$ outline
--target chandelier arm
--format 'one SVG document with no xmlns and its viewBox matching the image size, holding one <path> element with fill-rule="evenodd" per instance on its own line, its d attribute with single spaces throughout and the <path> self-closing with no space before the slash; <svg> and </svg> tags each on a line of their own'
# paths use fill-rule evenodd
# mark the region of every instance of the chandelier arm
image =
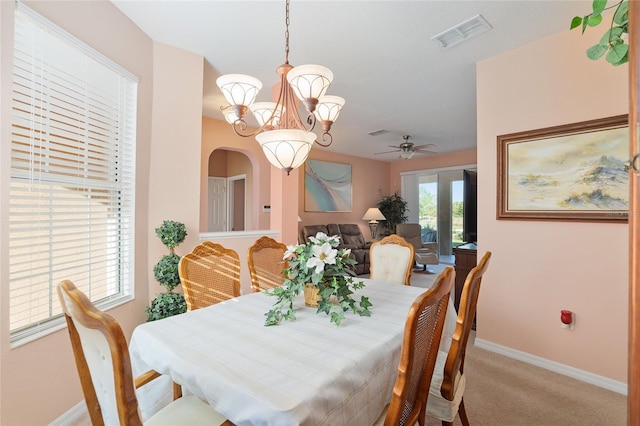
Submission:
<svg viewBox="0 0 640 426">
<path fill-rule="evenodd" d="M 323 147 L 327 147 L 331 145 L 333 140 L 333 139 L 332 135 L 328 132 L 324 132 L 322 135 L 322 141 L 325 142 L 328 140 L 328 143 L 323 143 L 319 142 L 316 138 L 315 143 Z"/>
<path fill-rule="evenodd" d="M 315 114 L 311 113 L 310 112 L 307 116 L 306 121 L 309 126 L 310 126 L 308 130 L 311 131 L 314 129 L 317 121 Z"/>
</svg>

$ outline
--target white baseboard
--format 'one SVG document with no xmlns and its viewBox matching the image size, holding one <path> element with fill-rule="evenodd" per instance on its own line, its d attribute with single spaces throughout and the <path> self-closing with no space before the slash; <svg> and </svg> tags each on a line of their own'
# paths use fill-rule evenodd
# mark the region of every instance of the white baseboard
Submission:
<svg viewBox="0 0 640 426">
<path fill-rule="evenodd" d="M 627 395 L 628 391 L 627 383 L 614 380 L 566 365 L 527 353 L 497 344 L 481 339 L 476 338 L 474 342 L 475 346 L 521 361 L 570 377 L 625 395 Z"/>
<path fill-rule="evenodd" d="M 88 416 L 87 412 L 87 408 L 84 399 L 70 409 L 61 416 L 49 424 L 49 426 L 64 426 L 75 423 L 83 417 Z"/>
</svg>

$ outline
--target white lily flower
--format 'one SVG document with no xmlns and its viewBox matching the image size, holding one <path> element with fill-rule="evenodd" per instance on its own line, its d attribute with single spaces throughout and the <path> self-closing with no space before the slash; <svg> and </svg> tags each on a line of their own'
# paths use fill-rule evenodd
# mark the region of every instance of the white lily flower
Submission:
<svg viewBox="0 0 640 426">
<path fill-rule="evenodd" d="M 329 264 L 335 264 L 336 260 L 337 250 L 332 248 L 328 242 L 326 242 L 321 245 L 312 247 L 312 253 L 314 257 L 321 259 L 324 263 Z"/>
<path fill-rule="evenodd" d="M 296 251 L 298 247 L 298 245 L 287 245 L 287 249 L 284 254 L 283 256 L 283 260 L 285 260 L 291 257 Z"/>
<path fill-rule="evenodd" d="M 312 257 L 307 260 L 306 265 L 307 268 L 315 268 L 315 269 L 314 273 L 319 274 L 323 272 L 324 268 L 325 262 L 323 261 L 319 258 L 315 257 Z"/>
<path fill-rule="evenodd" d="M 323 232 L 319 232 L 314 236 L 316 237 L 309 237 L 309 240 L 315 244 L 322 244 L 327 241 L 329 237 L 325 234 Z"/>
</svg>

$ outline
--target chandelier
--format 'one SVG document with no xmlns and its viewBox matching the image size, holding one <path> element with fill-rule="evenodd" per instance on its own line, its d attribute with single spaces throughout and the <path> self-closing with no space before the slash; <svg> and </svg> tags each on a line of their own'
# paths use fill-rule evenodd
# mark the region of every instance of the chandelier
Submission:
<svg viewBox="0 0 640 426">
<path fill-rule="evenodd" d="M 289 0 L 286 0 L 285 62 L 275 70 L 280 77 L 279 95 L 276 102 L 254 102 L 262 84 L 257 78 L 241 74 L 229 74 L 221 76 L 215 81 L 230 105 L 220 107 L 226 119 L 238 136 L 247 137 L 255 136 L 269 162 L 287 173 L 303 164 L 307 158 L 314 142 L 326 148 L 332 143 L 331 127 L 337 118 L 345 102 L 343 98 L 325 94 L 333 78 L 333 73 L 325 66 L 309 64 L 295 67 L 289 64 Z M 259 128 L 252 132 L 248 131 L 245 119 L 247 109 L 251 111 L 258 123 Z M 318 141 L 313 129 L 318 121 L 322 127 L 322 142 Z M 301 101 L 306 109 L 306 117 L 301 118 L 298 106 Z"/>
</svg>

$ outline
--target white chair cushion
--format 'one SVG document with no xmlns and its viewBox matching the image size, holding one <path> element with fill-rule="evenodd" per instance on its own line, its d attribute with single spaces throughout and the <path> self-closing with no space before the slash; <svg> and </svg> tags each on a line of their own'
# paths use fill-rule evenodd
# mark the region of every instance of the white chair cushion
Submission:
<svg viewBox="0 0 640 426">
<path fill-rule="evenodd" d="M 407 271 L 413 261 L 411 258 L 411 252 L 409 248 L 395 244 L 381 244 L 373 246 L 371 253 L 370 263 L 372 271 L 371 278 L 400 284 L 404 284 Z"/>
<path fill-rule="evenodd" d="M 226 419 L 218 413 L 208 404 L 202 401 L 194 395 L 188 395 L 177 399 L 159 411 L 143 423 L 146 425 L 158 426 L 195 425 L 220 426 Z"/>
<path fill-rule="evenodd" d="M 454 397 L 453 401 L 449 401 L 442 397 L 441 392 L 441 387 L 443 379 L 444 368 L 448 354 L 447 352 L 439 351 L 430 387 L 429 394 L 427 401 L 427 415 L 434 417 L 447 422 L 452 422 L 456 415 L 463 396 L 466 383 L 466 375 L 457 374 L 454 385 Z"/>
</svg>

